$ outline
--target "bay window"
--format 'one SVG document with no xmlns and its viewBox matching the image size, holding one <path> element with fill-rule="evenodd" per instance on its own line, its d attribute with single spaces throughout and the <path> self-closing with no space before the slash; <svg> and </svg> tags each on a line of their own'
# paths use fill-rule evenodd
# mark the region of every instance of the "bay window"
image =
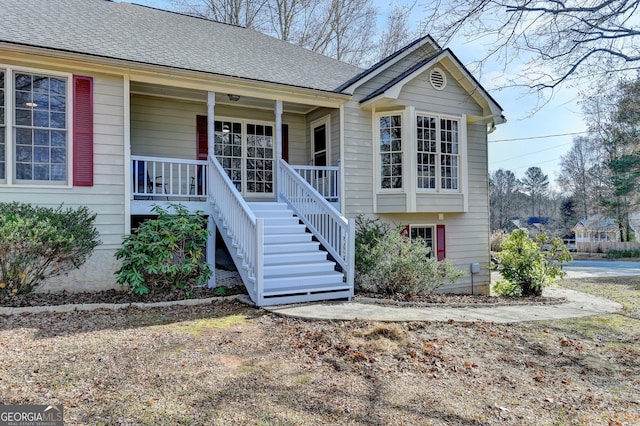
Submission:
<svg viewBox="0 0 640 426">
<path fill-rule="evenodd" d="M 379 118 L 379 129 L 380 133 L 379 138 L 380 142 L 379 149 L 380 162 L 381 168 L 380 181 L 382 189 L 402 189 L 402 183 L 403 172 L 402 163 L 403 154 L 402 133 L 402 115 L 384 115 Z"/>
<path fill-rule="evenodd" d="M 459 181 L 460 154 L 459 147 L 459 120 L 433 116 L 417 115 L 416 119 L 417 133 L 417 188 L 425 189 L 459 190 Z"/>
</svg>

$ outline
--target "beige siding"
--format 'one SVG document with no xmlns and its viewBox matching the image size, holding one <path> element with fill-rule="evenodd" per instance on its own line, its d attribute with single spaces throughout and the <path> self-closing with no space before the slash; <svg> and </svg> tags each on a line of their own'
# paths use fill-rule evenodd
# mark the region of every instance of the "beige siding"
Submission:
<svg viewBox="0 0 640 426">
<path fill-rule="evenodd" d="M 116 285 L 113 273 L 116 269 L 116 263 L 113 257 L 115 250 L 120 246 L 125 229 L 125 209 L 124 178 L 124 86 L 122 77 L 104 75 L 87 72 L 81 69 L 63 69 L 74 74 L 92 76 L 94 80 L 94 186 L 88 187 L 62 188 L 54 185 L 30 188 L 19 185 L 0 185 L 1 201 L 16 201 L 54 207 L 64 203 L 65 207 L 87 206 L 91 211 L 97 213 L 96 224 L 102 243 L 95 251 L 93 256 L 81 269 L 64 276 L 54 278 L 47 283 L 43 290 L 78 289 L 89 290 L 93 289 L 112 288 Z M 40 67 L 46 70 L 46 66 Z"/>
<path fill-rule="evenodd" d="M 470 264 L 476 262 L 480 264 L 481 272 L 473 277 L 475 290 L 487 291 L 490 280 L 489 259 L 488 183 L 486 129 L 483 124 L 467 125 L 467 144 L 468 212 L 463 213 L 464 202 L 462 194 L 416 194 L 416 208 L 423 213 L 383 213 L 381 212 L 406 211 L 406 198 L 388 194 L 375 194 L 379 216 L 385 221 L 395 224 L 433 225 L 444 224 L 446 231 L 446 255 L 457 267 L 466 271 L 467 275 L 444 291 L 471 292 Z M 347 215 L 365 214 L 370 215 L 375 211 L 372 201 L 374 196 L 374 161 L 372 112 L 361 108 L 357 100 L 377 89 L 385 77 L 381 76 L 356 90 L 354 100 L 345 104 L 345 140 L 344 177 L 346 189 L 345 205 Z M 404 86 L 398 100 L 393 101 L 398 107 L 411 106 L 418 112 L 457 116 L 482 114 L 482 109 L 447 72 L 448 87 L 440 91 L 433 89 L 428 82 L 427 71 Z M 411 171 L 411 178 L 415 178 L 415 172 Z"/>
<path fill-rule="evenodd" d="M 196 115 L 207 115 L 206 103 L 200 102 L 184 101 L 145 95 L 132 95 L 131 104 L 131 142 L 133 155 L 140 155 L 187 159 L 196 159 Z M 290 159 L 298 159 L 306 157 L 306 153 L 304 117 L 300 115 L 284 113 L 282 122 L 289 125 L 289 149 Z M 275 122 L 274 112 L 269 110 L 244 108 L 221 104 L 215 106 L 215 119 L 223 118 Z"/>
</svg>

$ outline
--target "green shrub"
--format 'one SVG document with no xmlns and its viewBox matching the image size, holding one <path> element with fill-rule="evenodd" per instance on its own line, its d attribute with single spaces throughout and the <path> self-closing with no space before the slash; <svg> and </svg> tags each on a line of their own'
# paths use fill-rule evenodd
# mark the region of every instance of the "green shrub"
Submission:
<svg viewBox="0 0 640 426">
<path fill-rule="evenodd" d="M 56 208 L 49 208 L 20 203 L 0 203 L 0 300 L 19 294 L 29 293 L 42 284 L 45 279 L 76 269 L 86 261 L 96 246 L 100 244 L 98 232 L 94 226 L 95 215 L 85 207 L 63 209 L 62 205 Z"/>
<path fill-rule="evenodd" d="M 640 249 L 620 249 L 618 250 L 609 250 L 604 256 L 604 258 L 609 259 L 632 258 L 640 258 Z"/>
<path fill-rule="evenodd" d="M 496 294 L 500 296 L 513 297 L 517 297 L 521 296 L 521 290 L 519 286 L 510 282 L 506 280 L 499 280 L 493 285 L 493 289 Z"/>
<path fill-rule="evenodd" d="M 412 241 L 402 236 L 399 229 L 389 229 L 379 238 L 372 239 L 366 250 L 361 253 L 363 259 L 362 264 L 367 265 L 368 271 L 359 271 L 359 284 L 365 290 L 388 295 L 399 294 L 408 294 L 415 295 L 432 294 L 436 290 L 446 284 L 453 283 L 465 273 L 454 268 L 448 260 L 438 261 L 434 258 L 429 257 L 430 249 L 421 239 Z"/>
<path fill-rule="evenodd" d="M 383 222 L 379 218 L 373 219 L 360 215 L 355 218 L 356 231 L 355 240 L 355 259 L 356 281 L 359 282 L 359 278 L 368 274 L 377 262 L 377 259 L 371 253 L 372 248 L 376 246 L 379 242 L 391 229 L 389 225 Z"/>
<path fill-rule="evenodd" d="M 210 277 L 212 272 L 209 264 L 204 260 L 206 243 L 209 236 L 206 219 L 198 213 L 190 214 L 184 206 L 171 204 L 170 208 L 174 210 L 175 215 L 156 205 L 152 209 L 158 218 L 143 222 L 133 234 L 124 237 L 123 246 L 116 251 L 115 257 L 122 260 L 122 267 L 116 272 L 118 284 L 129 286 L 135 294 L 159 293 L 178 289 L 183 290 L 188 294 L 191 286 L 204 284 Z"/>
<path fill-rule="evenodd" d="M 498 269 L 507 282 L 518 289 L 515 295 L 525 296 L 540 296 L 544 287 L 554 285 L 556 278 L 563 277 L 562 263 L 571 260 L 571 256 L 559 238 L 554 238 L 550 240 L 547 234 L 540 234 L 535 240 L 531 240 L 527 232 L 523 230 L 515 230 L 503 243 L 500 251 L 496 256 L 500 262 Z M 494 289 L 498 295 L 514 295 L 513 289 L 504 285 Z M 501 294 L 502 289 L 508 290 L 507 293 Z"/>
</svg>

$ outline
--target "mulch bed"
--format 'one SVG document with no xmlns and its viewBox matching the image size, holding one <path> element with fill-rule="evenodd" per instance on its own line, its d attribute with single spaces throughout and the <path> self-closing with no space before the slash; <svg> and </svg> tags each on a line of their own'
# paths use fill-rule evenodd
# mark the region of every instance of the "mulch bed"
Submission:
<svg viewBox="0 0 640 426">
<path fill-rule="evenodd" d="M 83 292 L 73 293 L 69 292 L 51 293 L 36 293 L 16 295 L 0 303 L 0 306 L 15 307 L 52 306 L 71 304 L 81 304 L 102 303 L 117 304 L 140 303 L 149 303 L 190 299 L 201 299 L 234 295 L 239 294 L 246 294 L 246 289 L 242 286 L 227 287 L 225 293 L 217 292 L 216 288 L 196 287 L 191 289 L 191 294 L 187 295 L 184 291 L 180 290 L 174 291 L 167 293 L 155 293 L 143 295 L 137 295 L 126 291 L 108 290 L 96 292 Z"/>
<path fill-rule="evenodd" d="M 244 286 L 226 287 L 225 293 L 204 287 L 193 288 L 188 296 L 182 290 L 165 293 L 156 293 L 144 295 L 137 295 L 130 292 L 113 290 L 94 292 L 73 293 L 69 292 L 51 293 L 37 293 L 18 295 L 1 302 L 0 306 L 13 307 L 52 306 L 71 304 L 109 303 L 114 304 L 141 303 L 149 303 L 190 299 L 201 299 L 242 294 L 247 294 Z M 353 301 L 365 303 L 376 303 L 389 305 L 412 306 L 423 306 L 427 305 L 436 306 L 456 307 L 473 306 L 477 307 L 486 306 L 499 306 L 520 304 L 550 305 L 564 303 L 564 299 L 540 297 L 517 298 L 493 296 L 443 294 L 419 296 L 402 294 L 388 295 L 357 291 Z"/>
</svg>

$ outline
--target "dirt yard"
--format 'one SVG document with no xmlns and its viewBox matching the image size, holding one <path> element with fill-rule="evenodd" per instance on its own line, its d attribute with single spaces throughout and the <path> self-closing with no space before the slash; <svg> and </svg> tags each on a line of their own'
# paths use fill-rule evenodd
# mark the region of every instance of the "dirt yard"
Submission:
<svg viewBox="0 0 640 426">
<path fill-rule="evenodd" d="M 204 306 L 9 316 L 0 317 L 0 404 L 64 404 L 65 424 L 134 425 L 570 425 L 639 425 L 640 417 L 640 279 L 627 277 L 618 281 L 566 282 L 567 287 L 601 293 L 626 305 L 620 314 L 561 321 L 503 325 L 487 323 L 389 323 L 306 321 L 283 318 L 233 302 L 219 302 Z"/>
</svg>

